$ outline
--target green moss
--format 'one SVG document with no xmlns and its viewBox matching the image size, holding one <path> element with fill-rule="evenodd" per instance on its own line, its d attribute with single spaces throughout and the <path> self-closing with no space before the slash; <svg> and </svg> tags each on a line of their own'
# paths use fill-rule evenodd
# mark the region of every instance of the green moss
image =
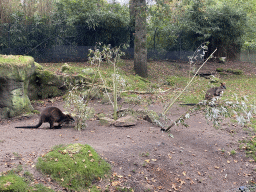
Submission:
<svg viewBox="0 0 256 192">
<path fill-rule="evenodd" d="M 37 70 L 43 70 L 43 66 L 39 64 L 36 62 L 34 62 L 36 69 Z"/>
<path fill-rule="evenodd" d="M 243 71 L 241 70 L 233 70 L 233 72 L 232 73 L 236 75 L 242 75 L 243 73 Z"/>
<path fill-rule="evenodd" d="M 223 72 L 225 70 L 222 68 L 217 68 L 216 71 L 219 72 Z"/>
<path fill-rule="evenodd" d="M 42 157 L 38 159 L 36 167 L 44 173 L 51 176 L 51 178 L 58 182 L 61 186 L 73 191 L 82 191 L 91 185 L 91 183 L 99 178 L 104 177 L 108 174 L 111 168 L 109 164 L 104 161 L 96 152 L 92 147 L 88 145 L 76 144 L 72 144 L 68 145 L 62 145 L 56 146 L 48 153 Z"/>
<path fill-rule="evenodd" d="M 49 81 L 50 83 L 52 79 L 53 81 L 54 75 L 52 72 L 45 70 L 43 71 L 37 72 L 36 76 L 37 76 L 38 79 L 40 79 L 40 83 L 43 84 L 49 84 Z"/>
<path fill-rule="evenodd" d="M 34 181 L 34 178 L 32 174 L 26 171 L 23 176 L 21 171 L 24 169 L 20 166 L 19 165 L 17 169 L 14 169 L 4 174 L 1 174 L 0 172 L 0 191 L 3 192 L 27 192 L 31 191 L 46 192 L 54 192 L 54 190 L 48 188 L 41 184 L 33 184 L 32 181 Z M 19 176 L 20 175 L 22 175 L 22 176 L 23 177 Z"/>
<path fill-rule="evenodd" d="M 63 66 L 62 64 L 61 71 L 63 72 L 72 70 L 71 69 L 71 68 L 66 62 Z"/>
<path fill-rule="evenodd" d="M 34 73 L 35 69 L 34 63 L 34 59 L 32 57 L 24 56 L 15 56 L 9 55 L 11 56 L 6 56 L 0 55 L 0 77 L 3 77 L 9 79 L 14 79 L 17 81 L 24 81 L 30 76 Z"/>
<path fill-rule="evenodd" d="M 243 71 L 242 70 L 230 69 L 230 68 L 226 70 L 229 74 L 230 73 L 237 75 L 242 75 L 243 73 Z"/>
<path fill-rule="evenodd" d="M 16 192 L 22 192 L 27 191 L 28 187 L 28 184 L 24 181 L 22 177 L 20 177 L 17 175 L 13 173 L 11 173 L 5 176 L 0 177 L 0 191 L 5 192 L 15 191 Z"/>
<path fill-rule="evenodd" d="M 34 63 L 34 61 L 33 57 L 29 56 L 13 55 L 0 55 L 0 66 L 3 65 L 14 64 L 19 66 L 30 65 L 32 63 Z"/>
<path fill-rule="evenodd" d="M 12 100 L 12 104 L 13 108 L 10 111 L 10 117 L 14 117 L 14 116 L 22 114 L 24 112 L 30 112 L 34 109 L 33 108 L 27 95 L 19 96 L 21 95 L 13 95 Z"/>
</svg>

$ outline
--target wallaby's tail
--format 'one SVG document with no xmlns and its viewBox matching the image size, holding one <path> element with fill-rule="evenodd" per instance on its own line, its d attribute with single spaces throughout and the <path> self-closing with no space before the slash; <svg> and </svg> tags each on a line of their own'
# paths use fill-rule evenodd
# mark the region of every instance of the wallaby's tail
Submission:
<svg viewBox="0 0 256 192">
<path fill-rule="evenodd" d="M 181 103 L 180 105 L 184 105 L 191 106 L 199 105 L 196 103 L 186 103 L 188 104 L 184 103 L 186 104 Z"/>
<path fill-rule="evenodd" d="M 42 121 L 40 120 L 38 124 L 34 126 L 26 126 L 14 127 L 17 128 L 37 128 L 41 126 L 42 125 Z"/>
</svg>

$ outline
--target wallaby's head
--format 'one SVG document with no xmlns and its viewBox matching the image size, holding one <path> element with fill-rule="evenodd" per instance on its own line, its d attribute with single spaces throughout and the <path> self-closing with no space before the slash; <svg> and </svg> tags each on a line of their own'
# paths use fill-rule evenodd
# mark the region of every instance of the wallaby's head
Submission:
<svg viewBox="0 0 256 192">
<path fill-rule="evenodd" d="M 221 88 L 226 89 L 225 83 L 223 83 L 225 82 L 221 83 Z"/>
<path fill-rule="evenodd" d="M 75 121 L 73 117 L 71 115 L 67 114 L 66 116 L 67 118 L 66 122 L 74 122 Z"/>
</svg>

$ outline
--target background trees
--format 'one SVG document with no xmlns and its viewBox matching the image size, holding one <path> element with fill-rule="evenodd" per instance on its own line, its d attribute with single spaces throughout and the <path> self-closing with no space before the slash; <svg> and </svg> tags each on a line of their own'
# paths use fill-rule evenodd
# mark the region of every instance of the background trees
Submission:
<svg viewBox="0 0 256 192">
<path fill-rule="evenodd" d="M 230 6 L 224 4 L 218 5 L 215 3 L 209 4 L 205 4 L 201 1 L 197 0 L 188 8 L 181 20 L 186 24 L 182 26 L 183 35 L 185 39 L 191 39 L 189 46 L 194 48 L 203 42 L 208 41 L 210 42 L 209 47 L 209 53 L 211 53 L 215 48 L 219 48 L 216 56 L 221 57 L 227 57 L 230 59 L 236 58 L 236 53 L 239 53 L 241 48 L 243 44 L 243 38 L 244 31 L 246 24 L 246 15 L 244 11 L 234 9 Z"/>
<path fill-rule="evenodd" d="M 28 50 L 39 53 L 46 48 L 57 44 L 60 45 L 71 44 L 75 46 L 94 46 L 96 42 L 101 42 L 115 46 L 125 43 L 130 44 L 132 48 L 135 35 L 135 22 L 129 9 L 128 5 L 121 5 L 117 3 L 110 4 L 105 0 L 60 0 L 56 2 L 55 0 L 24 0 L 22 4 L 19 0 L 10 1 L 6 0 L 1 0 L 0 5 L 0 53 L 7 53 L 9 48 L 17 49 L 15 53 L 19 54 L 24 53 Z M 186 0 L 182 1 L 170 0 L 156 0 L 156 4 L 144 5 L 146 12 L 144 19 L 146 19 L 145 28 L 142 29 L 147 29 L 145 46 L 150 50 L 154 50 L 158 53 L 163 52 L 182 50 L 194 50 L 200 44 L 206 41 L 210 42 L 209 46 L 210 50 L 218 48 L 217 56 L 225 56 L 231 59 L 235 58 L 237 53 L 242 49 L 252 49 L 256 47 L 256 30 L 255 25 L 256 17 L 255 12 L 256 8 L 254 0 L 248 0 L 244 1 L 236 0 L 196 0 L 190 1 Z"/>
</svg>

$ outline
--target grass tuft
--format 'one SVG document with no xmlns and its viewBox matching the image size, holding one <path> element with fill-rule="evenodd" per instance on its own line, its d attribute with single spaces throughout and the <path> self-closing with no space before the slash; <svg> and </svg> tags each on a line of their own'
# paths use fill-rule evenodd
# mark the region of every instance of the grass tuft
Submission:
<svg viewBox="0 0 256 192">
<path fill-rule="evenodd" d="M 87 188 L 91 185 L 93 181 L 99 180 L 101 178 L 106 176 L 109 172 L 111 168 L 109 164 L 102 159 L 91 146 L 87 145 L 77 144 L 71 144 L 66 146 L 62 145 L 57 146 L 52 149 L 49 153 L 38 159 L 38 162 L 36 166 L 41 172 L 47 175 L 50 175 L 53 180 L 57 181 L 60 185 L 69 190 L 79 191 L 83 189 Z"/>
<path fill-rule="evenodd" d="M 31 184 L 31 183 L 33 180 L 33 176 L 31 173 L 27 172 L 24 173 L 24 177 L 19 176 L 18 174 L 22 174 L 21 173 L 17 171 L 21 171 L 20 167 L 19 169 L 13 170 L 10 171 L 2 175 L 0 173 L 0 191 L 3 192 L 27 192 L 31 191 L 46 192 L 54 192 L 54 190 L 50 189 L 45 186 L 41 184 Z"/>
<path fill-rule="evenodd" d="M 254 136 L 249 140 L 248 140 L 246 148 L 246 152 L 247 156 L 253 158 L 253 159 L 256 163 L 256 137 Z"/>
</svg>

